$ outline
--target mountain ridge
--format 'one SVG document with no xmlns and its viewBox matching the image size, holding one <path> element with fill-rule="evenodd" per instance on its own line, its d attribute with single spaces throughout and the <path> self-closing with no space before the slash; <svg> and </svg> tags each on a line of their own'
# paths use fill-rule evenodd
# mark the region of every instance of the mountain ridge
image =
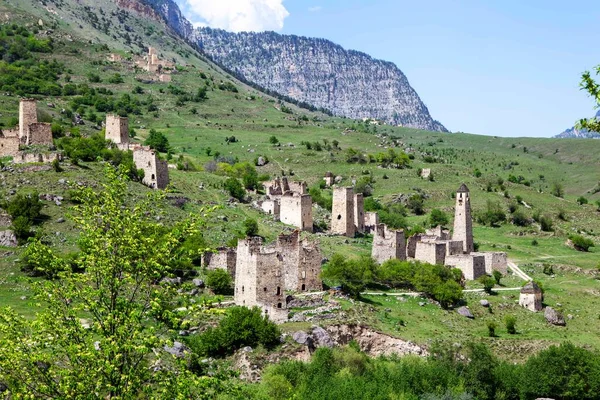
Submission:
<svg viewBox="0 0 600 400">
<path fill-rule="evenodd" d="M 223 30 L 203 27 L 194 29 L 191 24 L 182 14 L 177 4 L 170 0 L 141 0 L 152 7 L 163 16 L 168 26 L 187 40 L 197 45 L 213 61 L 240 79 L 302 103 L 306 103 L 320 109 L 330 110 L 335 115 L 358 119 L 369 118 L 383 121 L 390 124 L 443 132 L 449 131 L 438 121 L 434 120 L 417 93 L 410 85 L 404 74 L 393 62 L 377 59 L 361 51 L 347 50 L 327 39 L 265 32 L 255 33 L 251 32 L 231 33 Z"/>
<path fill-rule="evenodd" d="M 559 134 L 554 136 L 554 138 L 589 138 L 600 139 L 600 133 L 596 132 L 591 132 L 586 129 L 578 129 L 575 127 L 571 127 Z M 595 118 L 600 118 L 600 110 L 595 114 Z"/>
</svg>

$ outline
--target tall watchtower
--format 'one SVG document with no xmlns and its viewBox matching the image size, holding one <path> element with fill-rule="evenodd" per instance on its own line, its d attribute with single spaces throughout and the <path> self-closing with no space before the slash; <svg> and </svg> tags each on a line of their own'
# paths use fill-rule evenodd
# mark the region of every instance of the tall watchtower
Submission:
<svg viewBox="0 0 600 400">
<path fill-rule="evenodd" d="M 331 226 L 331 232 L 334 234 L 344 235 L 350 237 L 354 237 L 356 230 L 354 223 L 354 195 L 352 187 L 335 187 L 333 191 L 332 219 Z"/>
<path fill-rule="evenodd" d="M 469 190 L 465 184 L 463 183 L 458 190 L 456 196 L 456 201 L 453 236 L 452 234 L 452 240 L 457 241 L 463 241 L 463 252 L 470 253 L 474 251 L 473 240 L 472 222 L 470 202 L 470 195 Z"/>
<path fill-rule="evenodd" d="M 106 114 L 106 121 L 105 138 L 111 141 L 117 145 L 121 150 L 127 150 L 129 142 L 129 133 L 128 118 L 119 116 L 114 114 Z"/>
<path fill-rule="evenodd" d="M 19 109 L 19 138 L 21 139 L 29 137 L 29 127 L 30 125 L 38 122 L 37 117 L 37 111 L 36 100 L 24 98 L 20 100 Z"/>
</svg>

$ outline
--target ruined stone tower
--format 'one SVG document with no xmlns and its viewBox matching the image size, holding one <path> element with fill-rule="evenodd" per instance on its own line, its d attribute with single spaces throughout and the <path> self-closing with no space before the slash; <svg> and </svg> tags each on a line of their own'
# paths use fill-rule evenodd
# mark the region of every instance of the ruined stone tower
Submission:
<svg viewBox="0 0 600 400">
<path fill-rule="evenodd" d="M 463 241 L 463 252 L 469 253 L 474 252 L 473 241 L 472 221 L 470 203 L 470 195 L 469 190 L 465 184 L 463 183 L 458 190 L 456 196 L 456 203 L 453 234 L 452 236 L 452 240 L 457 241 Z"/>
<path fill-rule="evenodd" d="M 350 237 L 354 237 L 356 233 L 354 219 L 354 195 L 352 187 L 335 187 L 333 191 L 332 219 L 331 226 L 331 233 L 343 235 Z"/>
<path fill-rule="evenodd" d="M 133 159 L 137 169 L 144 169 L 144 174 L 143 183 L 152 188 L 157 189 L 163 189 L 167 187 L 169 183 L 168 165 L 166 161 L 160 159 L 156 151 L 145 147 L 139 147 L 134 150 L 133 155 Z"/>
<path fill-rule="evenodd" d="M 541 289 L 535 282 L 531 281 L 521 288 L 519 300 L 519 305 L 530 310 L 531 311 L 536 312 L 542 310 L 543 306 L 543 294 Z"/>
<path fill-rule="evenodd" d="M 302 240 L 300 236 L 300 231 L 297 230 L 288 235 L 284 234 L 279 234 L 276 245 L 282 257 L 285 290 L 297 292 L 302 292 L 318 290 L 322 290 L 322 282 L 320 278 L 322 256 L 318 243 L 307 240 Z"/>
<path fill-rule="evenodd" d="M 404 232 L 403 230 L 389 230 L 385 224 L 377 224 L 373 238 L 372 251 L 372 258 L 376 260 L 380 264 L 388 260 L 393 259 L 406 260 L 406 242 Z"/>
<path fill-rule="evenodd" d="M 281 222 L 295 226 L 305 231 L 313 232 L 312 200 L 311 196 L 307 194 L 301 194 L 289 191 L 281 197 L 280 204 L 280 220 Z"/>
<path fill-rule="evenodd" d="M 358 193 L 354 195 L 354 223 L 356 232 L 364 233 L 365 229 L 365 221 L 364 204 L 363 193 Z"/>
<path fill-rule="evenodd" d="M 36 100 L 32 99 L 26 99 L 24 98 L 20 100 L 19 111 L 19 138 L 25 143 L 27 139 L 22 138 L 28 138 L 29 134 L 29 125 L 38 123 L 37 117 L 37 113 Z"/>
<path fill-rule="evenodd" d="M 111 141 L 116 144 L 119 149 L 123 150 L 127 150 L 129 145 L 129 135 L 128 118 L 112 114 L 106 114 L 106 120 L 105 139 Z"/>
</svg>

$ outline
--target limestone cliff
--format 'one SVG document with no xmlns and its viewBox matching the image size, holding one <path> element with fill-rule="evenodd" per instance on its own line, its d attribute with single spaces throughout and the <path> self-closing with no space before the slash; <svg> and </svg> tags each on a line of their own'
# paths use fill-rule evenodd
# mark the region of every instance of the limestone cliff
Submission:
<svg viewBox="0 0 600 400">
<path fill-rule="evenodd" d="M 437 131 L 447 131 L 443 125 L 431 117 L 427 108 L 400 69 L 393 63 L 375 59 L 364 53 L 345 49 L 327 40 L 279 34 L 272 32 L 254 33 L 250 32 L 232 33 L 217 29 L 201 28 L 193 30 L 191 24 L 182 15 L 177 5 L 171 0 L 143 0 L 161 14 L 170 27 L 189 41 L 197 45 L 214 61 L 244 80 L 276 93 L 313 106 L 329 110 L 337 115 L 353 118 L 372 118 L 392 124 Z"/>
</svg>

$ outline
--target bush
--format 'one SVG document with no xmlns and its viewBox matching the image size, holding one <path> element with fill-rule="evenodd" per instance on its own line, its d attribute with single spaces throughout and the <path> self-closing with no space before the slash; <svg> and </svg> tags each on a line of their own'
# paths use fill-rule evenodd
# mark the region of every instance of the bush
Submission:
<svg viewBox="0 0 600 400">
<path fill-rule="evenodd" d="M 377 266 L 372 258 L 364 256 L 358 259 L 345 259 L 345 257 L 339 254 L 334 254 L 324 270 L 321 274 L 322 278 L 330 280 L 340 285 L 343 292 L 354 298 L 359 298 L 361 293 L 368 285 L 372 284 Z"/>
<path fill-rule="evenodd" d="M 26 243 L 28 238 L 32 236 L 31 229 L 31 221 L 27 217 L 23 216 L 19 216 L 12 220 L 12 225 L 11 227 L 17 239 L 19 244 L 21 245 Z"/>
<path fill-rule="evenodd" d="M 525 213 L 519 210 L 518 210 L 513 213 L 513 214 L 511 219 L 513 224 L 517 226 L 526 227 L 524 226 L 529 226 L 531 223 L 530 219 L 527 217 Z"/>
<path fill-rule="evenodd" d="M 488 336 L 491 337 L 496 337 L 495 331 L 497 327 L 497 325 L 496 323 L 492 321 L 488 321 L 487 324 L 488 332 Z"/>
<path fill-rule="evenodd" d="M 573 244 L 574 248 L 579 251 L 586 252 L 588 252 L 590 247 L 594 247 L 594 242 L 590 239 L 584 237 L 580 235 L 570 235 L 569 238 Z"/>
<path fill-rule="evenodd" d="M 31 225 L 40 217 L 43 204 L 41 203 L 37 192 L 28 195 L 17 194 L 12 200 L 0 202 L 0 208 L 2 208 L 12 217 L 12 229 L 19 243 L 22 244 L 26 242 L 29 237 L 31 237 Z"/>
<path fill-rule="evenodd" d="M 323 194 L 323 193 L 320 188 L 316 187 L 313 187 L 309 189 L 309 193 L 312 198 L 312 201 L 317 204 L 321 207 L 327 210 L 331 211 L 332 209 L 332 198 L 327 196 L 326 198 Z M 370 198 L 368 198 L 364 200 L 366 204 L 366 201 Z"/>
<path fill-rule="evenodd" d="M 225 190 L 228 192 L 230 196 L 239 200 L 239 201 L 243 201 L 245 195 L 245 191 L 242 185 L 238 179 L 231 177 L 225 181 L 224 186 Z"/>
<path fill-rule="evenodd" d="M 491 227 L 497 227 L 506 221 L 506 215 L 501 206 L 498 202 L 493 202 L 489 200 L 487 202 L 487 210 L 478 216 L 478 222 L 484 225 L 488 225 Z"/>
<path fill-rule="evenodd" d="M 506 328 L 508 333 L 512 335 L 517 333 L 516 328 L 516 319 L 515 317 L 511 315 L 507 315 L 505 318 L 505 322 Z"/>
<path fill-rule="evenodd" d="M 493 277 L 497 285 L 500 285 L 500 282 L 502 277 L 502 273 L 500 271 L 496 270 L 494 270 L 492 274 Z"/>
<path fill-rule="evenodd" d="M 564 195 L 564 189 L 561 183 L 555 182 L 552 187 L 551 191 L 551 195 L 552 194 L 557 197 L 563 197 Z"/>
<path fill-rule="evenodd" d="M 259 231 L 259 227 L 257 222 L 255 219 L 249 218 L 244 221 L 243 226 L 244 224 L 244 232 L 246 236 L 250 237 L 254 236 L 258 236 Z"/>
<path fill-rule="evenodd" d="M 424 213 L 424 207 L 423 200 L 422 196 L 418 194 L 415 194 L 410 197 L 408 201 L 407 206 L 415 215 L 423 215 Z"/>
<path fill-rule="evenodd" d="M 553 229 L 553 222 L 551 218 L 545 215 L 544 215 L 539 218 L 540 227 L 541 225 L 541 230 L 547 232 L 551 232 Z"/>
<path fill-rule="evenodd" d="M 495 279 L 487 275 L 484 275 L 480 277 L 479 276 L 478 280 L 484 287 L 484 291 L 487 293 L 492 293 L 492 289 L 494 288 L 496 282 Z"/>
<path fill-rule="evenodd" d="M 205 284 L 209 288 L 216 294 L 224 295 L 228 295 L 233 293 L 233 282 L 231 277 L 227 271 L 223 269 L 215 269 L 217 270 L 208 271 L 206 275 Z"/>
<path fill-rule="evenodd" d="M 150 129 L 149 135 L 145 141 L 144 144 L 160 152 L 168 152 L 170 148 L 169 142 L 167 138 L 164 134 L 153 129 Z"/>
<path fill-rule="evenodd" d="M 244 307 L 233 307 L 228 310 L 226 317 L 222 319 L 217 327 L 208 329 L 201 334 L 189 337 L 187 343 L 194 353 L 201 356 L 205 356 L 222 357 L 233 353 L 237 350 L 246 346 L 253 346 L 261 345 L 267 348 L 271 348 L 280 343 L 280 339 L 281 333 L 278 327 L 265 316 L 263 314 L 260 309 L 256 307 L 251 309 Z"/>
<path fill-rule="evenodd" d="M 119 73 L 115 73 L 115 74 L 110 77 L 109 76 L 108 82 L 112 84 L 117 84 L 124 83 L 124 81 L 122 77 Z"/>
<path fill-rule="evenodd" d="M 57 172 L 62 172 L 63 170 L 58 159 L 54 159 L 51 164 L 54 171 Z"/>
<path fill-rule="evenodd" d="M 279 141 L 277 137 L 275 136 L 271 136 L 269 139 L 269 143 L 275 145 L 279 144 Z"/>
<path fill-rule="evenodd" d="M 444 226 L 448 224 L 449 223 L 449 219 L 446 213 L 438 209 L 433 209 L 430 214 L 429 219 L 429 224 L 431 228 L 433 228 L 437 226 Z"/>
</svg>

